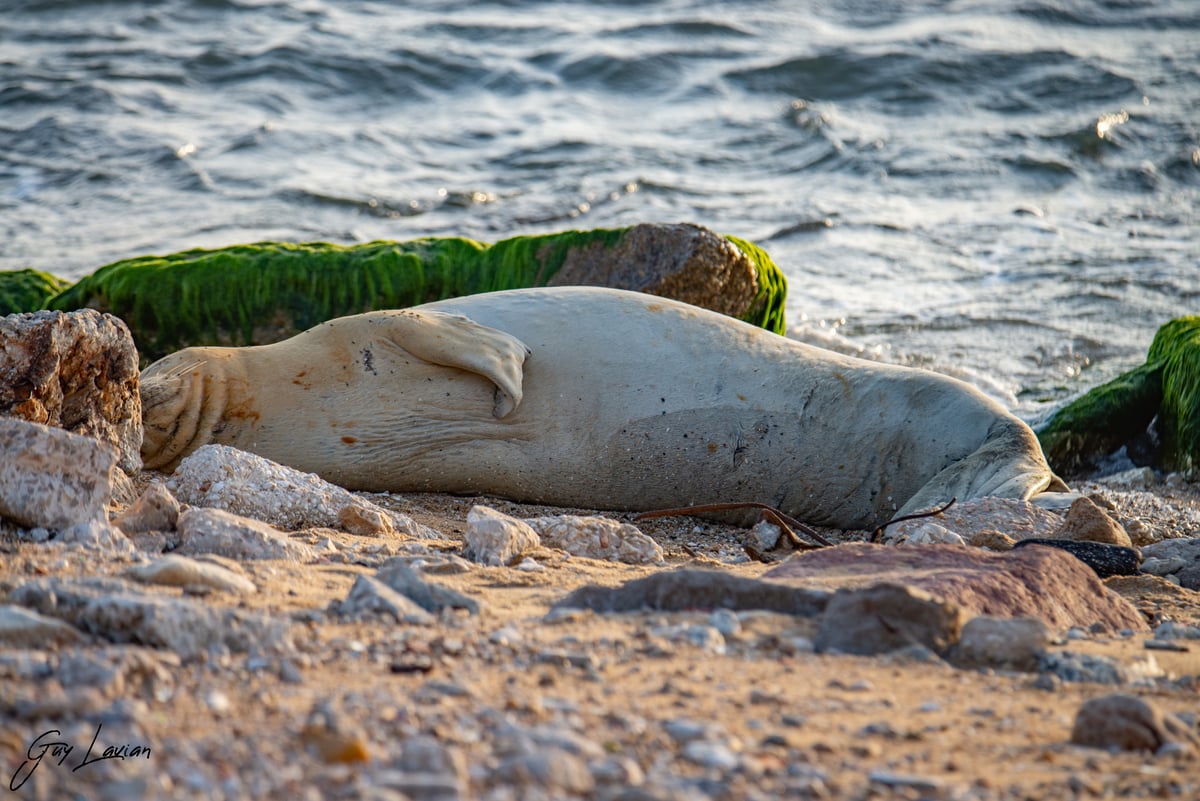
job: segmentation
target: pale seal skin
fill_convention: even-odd
[[[527,502],[601,509],[647,510],[703,503],[754,501],[770,504],[808,523],[868,529],[897,516],[944,503],[990,495],[1021,498],[1068,489],[1051,473],[1033,431],[1001,406],[965,383],[927,371],[873,363],[814,348],[698,307],[638,293],[599,288],[565,287],[517,290],[462,297],[398,311],[380,311],[332,320],[278,344],[239,348],[188,348],[152,364],[142,376],[146,467],[170,470],[194,448],[212,441],[245,449],[351,489],[489,494]]]

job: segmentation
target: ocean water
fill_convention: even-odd
[[[789,276],[791,336],[871,358],[929,367],[971,380],[1032,421],[1056,403],[1140,362],[1156,328],[1170,317],[1200,312],[1200,8],[1194,0],[877,0],[370,2],[366,0],[164,0],[133,3],[72,0],[0,0],[0,270],[31,266],[74,279],[119,258],[268,239],[350,242],[456,234],[491,241],[515,235],[656,221],[691,221],[754,240],[766,248]]]

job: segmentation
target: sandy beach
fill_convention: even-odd
[[[196,588],[152,587],[152,592],[282,621],[290,635],[240,653],[218,647],[186,659],[166,649],[91,641],[0,650],[5,718],[0,752],[14,798],[610,798],[614,799],[881,798],[1005,799],[1195,797],[1200,791],[1194,748],[1174,743],[1155,754],[1072,746],[1071,730],[1082,703],[1112,693],[1134,694],[1195,728],[1200,711],[1200,642],[1177,638],[1164,648],[1148,633],[1058,632],[1049,651],[1093,656],[1120,668],[1117,683],[1066,680],[1049,672],[958,669],[922,648],[869,657],[814,652],[815,619],[763,611],[694,610],[609,613],[551,608],[583,585],[615,586],[662,571],[699,568],[755,579],[773,567],[744,556],[745,529],[688,517],[637,522],[665,549],[665,565],[629,565],[572,556],[544,547],[519,567],[485,567],[462,560],[466,515],[479,503],[518,517],[592,512],[520,505],[497,499],[423,495],[368,496],[442,533],[441,540],[413,541],[356,536],[334,529],[308,529],[290,535],[321,554],[315,561],[222,560],[254,583],[258,591],[242,595]],[[427,580],[478,601],[479,611],[443,608],[431,626],[382,619],[347,621],[331,613],[357,580],[391,559],[415,565]],[[98,556],[97,551],[20,539],[11,528],[1,538],[0,587],[8,591],[34,579],[120,575],[145,555]],[[1158,484],[1151,491],[1083,486],[1114,504],[1117,519],[1150,537],[1177,536],[1200,512],[1192,486]],[[1200,594],[1152,576],[1108,580],[1154,625],[1200,626]],[[44,745],[51,741],[71,744],[61,761]],[[839,542],[863,537],[863,532],[824,532]],[[98,760],[107,746],[136,756]],[[145,472],[135,482],[140,488],[166,477]]]

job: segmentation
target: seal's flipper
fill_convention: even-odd
[[[462,315],[431,311],[401,310],[389,313],[387,335],[390,340],[416,357],[431,363],[474,372],[490,380],[497,386],[493,415],[502,419],[515,410],[522,400],[523,364],[530,351],[523,342],[506,332],[480,324]]]

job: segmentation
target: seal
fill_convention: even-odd
[[[257,347],[184,349],[152,364],[142,375],[145,466],[169,471],[188,453],[206,442],[229,444],[355,490],[490,494],[519,501],[611,510],[646,510],[725,501],[764,502],[807,522],[860,530],[949,500],[993,496],[1024,498],[1068,488],[1052,473],[1029,426],[964,382],[923,370],[874,363],[815,348],[704,309],[640,293],[598,288],[563,287],[506,291],[456,298],[402,310],[379,311],[331,320],[282,342]]]

